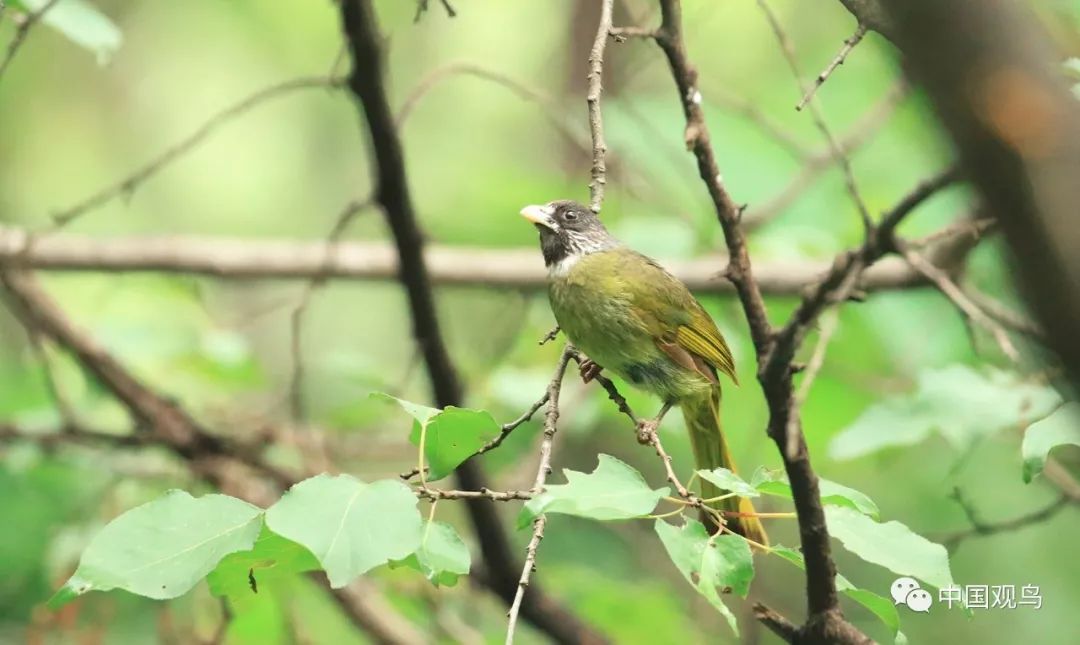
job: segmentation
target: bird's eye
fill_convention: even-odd
[[[567,221],[571,221],[576,220],[578,216],[576,212],[572,211],[567,211],[569,212],[565,213],[564,217]]]

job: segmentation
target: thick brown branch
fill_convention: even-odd
[[[440,407],[463,404],[463,387],[444,343],[435,309],[432,287],[423,252],[423,238],[414,209],[406,177],[404,158],[383,80],[381,39],[370,0],[341,0],[340,5],[342,28],[350,51],[353,68],[347,84],[363,111],[363,123],[375,161],[375,199],[382,207],[394,239],[398,260],[398,275],[405,289],[412,317],[413,333],[426,367],[436,403]],[[516,572],[521,569],[511,554],[510,546],[494,508],[484,500],[467,500],[467,509],[479,541],[493,590],[510,604],[517,590]],[[522,615],[535,626],[559,642],[601,642],[605,639],[593,631],[571,612],[555,604],[536,587],[522,608]],[[458,481],[463,489],[474,490],[485,488],[485,477],[478,463],[471,459],[457,469]]]

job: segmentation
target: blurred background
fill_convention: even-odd
[[[1080,561],[1070,555],[1080,524],[1074,505],[1016,530],[952,540],[972,525],[955,491],[989,524],[1043,508],[1059,495],[1042,477],[1026,485],[1021,476],[1020,435],[1051,398],[1034,349],[1017,337],[1025,358],[1015,363],[937,291],[925,286],[872,293],[822,321],[835,329],[823,367],[804,407],[803,425],[818,474],[869,494],[883,514],[952,547],[952,573],[959,584],[1039,585],[1042,609],[901,612],[902,630],[912,642],[1069,642],[1080,597]],[[428,385],[411,339],[404,293],[393,281],[332,280],[310,294],[300,344],[304,420],[296,420],[289,393],[294,374],[293,314],[309,287],[305,280],[229,280],[161,272],[43,272],[44,284],[70,317],[141,377],[223,434],[251,438],[276,427],[274,458],[295,465],[308,449],[290,428],[315,427],[334,448],[329,468],[369,479],[394,476],[416,462],[406,417],[367,394],[378,390],[427,403]],[[254,91],[293,79],[345,72],[337,10],[331,2],[134,2],[94,0],[123,37],[111,54],[88,51],[47,25],[33,30],[0,82],[0,223],[5,229],[48,230],[54,215],[125,177]],[[427,239],[433,245],[527,250],[541,267],[535,230],[516,215],[523,205],[564,197],[586,201],[590,158],[585,95],[587,55],[596,31],[600,3],[583,0],[457,0],[453,19],[436,2],[417,20],[413,1],[378,0],[392,108],[411,107],[401,128],[409,180]],[[106,240],[146,235],[315,243],[326,238],[345,205],[370,193],[370,166],[357,109],[345,92],[322,85],[284,91],[228,123],[129,193],[84,213],[61,234]],[[90,595],[57,615],[41,604],[70,573],[90,537],[110,518],[171,488],[207,489],[165,450],[43,444],[11,431],[0,448],[0,641],[45,643],[214,642],[224,609],[203,585],[174,602],[155,602],[118,592]],[[684,3],[686,35],[725,184],[755,222],[749,246],[756,267],[820,261],[861,242],[863,228],[826,141],[808,112],[793,109],[801,91],[759,6],[747,0]],[[684,119],[666,63],[653,43],[631,40],[607,45],[603,107],[610,162],[603,221],[624,242],[663,261],[713,256],[724,248],[714,211],[683,142]],[[713,643],[733,640],[722,618],[686,584],[661,549],[649,522],[600,523],[553,515],[541,551],[538,575],[550,593],[619,643]],[[858,188],[874,216],[888,210],[920,180],[948,166],[952,156],[923,96],[905,88],[894,48],[871,32],[814,99],[835,139],[848,151]],[[536,344],[553,323],[544,292],[533,287],[437,286],[438,307],[452,356],[464,377],[468,403],[509,422],[540,396],[558,356],[558,344]],[[0,309],[0,426],[48,432],[62,423],[41,358],[81,422],[119,433],[131,426],[125,410],[68,356],[48,345],[38,353],[15,318]],[[500,642],[505,627],[505,606],[476,583],[436,589],[413,572],[379,570],[369,576],[395,608],[437,642]],[[234,612],[226,642],[366,642],[312,579],[302,577]],[[554,468],[592,471],[600,451],[626,460],[659,486],[662,470],[599,390],[568,379]],[[724,421],[743,471],[782,465],[764,430],[767,412],[754,376],[756,365],[741,308],[732,296],[700,296],[733,347],[742,386],[725,391]],[[856,26],[840,2],[772,1],[807,81],[825,67]],[[539,422],[534,419],[482,460],[499,489],[528,488],[535,473]],[[963,282],[1019,311],[1002,241],[990,235],[967,256]],[[760,557],[751,596],[795,618],[804,614],[803,573],[779,559]],[[961,185],[937,194],[900,228],[905,236],[923,236],[970,215],[972,195]],[[1080,49],[1080,1],[1040,0],[1032,3],[1067,57]],[[838,568],[854,584],[886,596],[894,575],[835,546]],[[370,208],[354,218],[343,240],[388,241],[382,214]],[[615,25],[653,25],[659,19],[653,1],[616,1]],[[683,473],[693,460],[676,414],[664,424],[663,439]],[[778,642],[749,615],[750,602],[733,599],[746,642]],[[851,621],[880,641],[892,637],[862,606],[844,604]],[[460,505],[447,501],[439,511],[476,548]],[[795,520],[773,520],[769,528],[775,542],[798,545]],[[791,313],[796,297],[766,294],[774,323]],[[499,507],[513,542],[524,550],[529,531],[513,531],[514,506]],[[650,411],[658,402],[623,387],[636,411]],[[16,35],[11,8],[0,22],[0,43]],[[460,71],[466,64],[501,77],[499,82]],[[519,642],[546,642],[525,624]]]

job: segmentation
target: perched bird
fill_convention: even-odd
[[[670,407],[680,405],[689,433],[698,469],[735,468],[720,422],[721,390],[718,371],[737,382],[731,352],[717,326],[685,285],[648,257],[630,249],[613,237],[589,208],[573,201],[554,201],[548,204],[527,206],[520,213],[539,229],[540,245],[549,276],[549,300],[558,325],[572,343],[596,365],[583,365],[582,375],[586,379],[604,369],[660,397],[665,404],[657,418],[644,424],[651,433]],[[767,545],[767,537],[750,501],[744,498],[730,497],[708,504],[717,510],[726,511],[727,526],[752,540]],[[721,497],[727,493],[702,481],[702,499]],[[713,533],[718,528],[710,514],[701,514]]]

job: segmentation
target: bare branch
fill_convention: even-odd
[[[744,215],[742,221],[744,229],[749,231],[760,227],[776,218],[785,210],[828,169],[837,161],[831,145],[825,145],[822,149],[809,155],[806,162],[785,187],[778,191],[775,196],[758,207],[751,206]],[[837,146],[844,155],[850,155],[868,141],[884,125],[900,103],[908,94],[908,85],[904,82],[898,82],[839,139]]]
[[[600,102],[602,93],[603,59],[606,44],[612,28],[612,12],[613,0],[601,0],[601,13],[596,35],[588,59],[588,90],[587,99],[592,146],[592,162],[590,187],[590,207],[593,212],[599,213],[602,206],[606,181],[606,144],[604,140],[602,115]]]
[[[1042,508],[1004,521],[987,523],[982,521],[977,511],[971,503],[966,498],[958,487],[953,492],[952,497],[961,507],[970,525],[970,528],[956,532],[942,539],[941,543],[951,552],[955,551],[964,540],[973,537],[980,537],[1014,531],[1047,521],[1056,515],[1067,506],[1076,502],[1063,492],[1054,501]]]
[[[904,258],[939,289],[971,323],[983,328],[991,334],[1004,354],[1013,361],[1019,361],[1020,355],[1010,338],[1007,331],[994,319],[985,313],[967,297],[946,272],[935,266],[925,258],[901,242],[898,246]]]
[[[869,212],[857,186],[849,159],[832,134],[821,112],[816,103],[810,103],[810,111],[815,124],[827,142],[833,157],[842,170],[846,187],[857,209],[866,231],[870,231],[873,226]],[[811,93],[804,82],[792,44],[777,17],[765,0],[757,0],[779,43],[785,59],[803,95]]]
[[[800,631],[798,626],[794,624],[771,608],[761,603],[755,603],[753,609],[755,618],[767,627],[786,643],[795,643],[799,642]]]
[[[847,57],[855,47],[864,37],[868,30],[867,26],[860,22],[852,36],[844,40],[843,46],[825,69],[816,77],[812,86],[805,94],[796,106],[796,110],[801,111],[812,99],[817,91],[828,79],[835,70],[846,61]]]
[[[41,19],[60,0],[49,0],[38,10],[32,12],[24,16],[16,28],[16,31],[8,45],[4,58],[0,62],[0,78],[2,78],[4,73],[13,60],[34,27]]]
[[[316,76],[298,78],[269,86],[256,92],[212,116],[187,136],[124,178],[52,216],[55,227],[63,227],[89,211],[93,210],[120,196],[129,196],[146,181],[200,144],[222,126],[269,100],[291,94],[299,90],[322,88],[327,89],[338,88],[343,82],[337,77]]]
[[[340,241],[329,250],[325,241],[272,240],[171,235],[159,236],[94,237],[74,234],[52,234],[35,238],[32,246],[25,231],[0,226],[0,266],[48,271],[133,272],[181,273],[233,280],[267,279],[302,280],[318,279],[393,280],[399,275],[399,263],[393,246],[383,243]],[[428,245],[423,254],[433,284],[445,286],[482,287],[537,291],[546,288],[547,273],[532,249],[493,249]],[[831,267],[827,261],[783,260],[759,265],[755,271],[761,292],[779,295],[798,295]],[[697,293],[734,294],[734,286],[719,277],[716,268],[728,261],[725,256],[706,256],[692,260],[664,261],[663,265]],[[925,279],[900,259],[884,259],[866,272],[861,287],[870,291],[902,289],[925,284]],[[949,227],[928,241],[944,245],[973,234],[972,223]]]
[[[559,415],[559,398],[563,379],[569,360],[577,352],[568,344],[564,349],[559,360],[553,377],[547,388],[547,396],[548,400],[540,449],[540,460],[531,494],[537,495],[543,492],[547,477],[551,471],[551,460],[553,439],[556,432]],[[546,514],[541,514],[533,520],[533,532],[526,550],[526,556],[513,601],[507,613],[508,619],[507,635],[505,641],[506,645],[513,645],[516,626],[519,613],[532,573],[535,569],[538,547],[543,538],[546,525]]]

